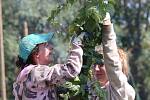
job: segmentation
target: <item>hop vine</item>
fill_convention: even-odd
[[[70,22],[69,23],[67,29],[68,36],[70,36],[74,34],[80,35],[82,31],[83,32],[88,32],[86,33],[90,34],[90,38],[87,39],[89,40],[84,41],[84,46],[83,51],[84,49],[83,60],[83,66],[80,74],[75,79],[65,83],[66,84],[60,85],[61,89],[67,89],[67,91],[63,93],[60,93],[60,96],[66,100],[69,98],[74,97],[76,97],[75,96],[81,100],[87,100],[89,99],[88,94],[89,96],[89,90],[87,90],[91,87],[101,99],[104,99],[105,95],[104,91],[100,88],[100,86],[98,82],[92,80],[92,68],[91,66],[98,62],[100,62],[103,58],[103,56],[99,54],[95,51],[95,46],[97,46],[101,45],[102,37],[102,22],[105,16],[106,12],[108,12],[112,13],[113,11],[114,0],[108,0],[110,1],[104,0],[65,0],[67,1],[60,5],[59,4],[57,8],[51,11],[51,15],[48,19],[48,21],[52,23],[54,26],[57,22],[57,24],[62,24],[58,22],[58,16],[60,16],[60,13],[68,9],[72,6],[77,2],[80,2],[81,6],[80,7],[74,16],[74,19]],[[92,83],[91,85],[89,82],[93,81]],[[89,83],[90,85],[90,87],[89,88]]]

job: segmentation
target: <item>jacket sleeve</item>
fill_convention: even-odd
[[[103,45],[104,61],[106,69],[107,74],[109,81],[110,84],[113,89],[112,93],[113,92],[118,94],[117,95],[119,99],[120,100],[134,100],[135,96],[135,92],[131,85],[127,82],[127,78],[125,74],[122,71],[122,66],[118,52],[117,46],[116,43],[116,35],[113,28],[113,24],[109,25],[104,25],[103,28],[103,36],[102,41]]]
[[[72,47],[72,49],[70,50],[68,58],[66,64],[57,64],[53,66],[50,67],[46,66],[35,67],[31,72],[31,76],[35,78],[31,78],[33,79],[39,83],[45,81],[46,81],[51,84],[59,84],[65,82],[65,81],[75,77],[80,73],[82,65],[82,58],[83,52],[82,48],[78,45],[77,44],[73,44]]]

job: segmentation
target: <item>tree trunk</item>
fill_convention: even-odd
[[[123,4],[124,3],[123,5],[124,9],[124,16],[126,20],[127,24],[126,28],[128,29],[128,32],[126,36],[128,37],[126,38],[128,42],[127,45],[128,50],[131,46],[132,48],[132,43],[131,45],[132,41],[132,39],[133,35],[132,37],[133,32],[132,28],[133,26],[131,22],[132,22],[132,20],[129,14],[129,11],[127,5],[128,1],[126,0],[124,0]]]
[[[27,36],[28,34],[28,26],[27,21],[24,21],[23,25],[24,29],[24,36]]]
[[[149,23],[149,19],[148,21],[150,10],[150,8],[147,8],[147,12],[146,19],[146,26],[145,31],[148,31]]]
[[[4,57],[4,53],[3,40],[3,30],[2,17],[2,1],[0,0],[0,63],[1,71],[0,69],[1,73],[0,71],[1,75],[1,82],[2,96],[2,100],[6,100],[6,88],[5,75],[5,70]]]

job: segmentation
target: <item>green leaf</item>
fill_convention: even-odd
[[[65,87],[69,89],[68,94],[69,94],[68,96],[73,94],[78,95],[80,95],[80,98],[84,100],[84,99],[86,100],[88,97],[88,92],[85,91],[85,85],[86,85],[88,81],[90,81],[93,76],[92,77],[92,73],[91,66],[99,61],[100,63],[102,58],[103,60],[103,56],[96,52],[94,47],[101,44],[102,37],[101,30],[102,22],[105,16],[106,12],[111,10],[113,6],[113,2],[112,0],[106,4],[105,4],[103,0],[87,0],[83,2],[81,1],[83,4],[81,8],[82,9],[79,9],[77,16],[76,14],[74,20],[70,23],[69,24],[68,31],[69,33],[78,34],[78,35],[82,32],[86,32],[90,33],[90,38],[87,40],[83,41],[84,46],[83,51],[84,49],[84,64],[81,71],[80,75],[75,79],[70,81],[71,82],[66,83]],[[105,96],[102,94],[104,94],[99,85],[99,83],[95,83],[94,88],[97,93],[97,95],[101,97],[101,98]],[[51,17],[49,17],[49,19],[53,19],[58,16],[60,12],[64,10],[63,6],[61,9],[54,10],[52,13]],[[77,0],[67,0],[65,4],[63,5],[67,5],[65,9],[69,9],[76,1]],[[78,85],[80,85],[80,90],[78,90]],[[74,86],[76,87],[73,87]]]
[[[71,4],[72,6],[73,4],[73,3],[77,0],[67,0],[66,2]]]

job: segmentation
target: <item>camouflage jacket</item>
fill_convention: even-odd
[[[103,33],[102,38],[103,50],[104,58],[104,62],[107,74],[109,81],[109,83],[104,86],[107,93],[107,100],[134,100],[135,96],[135,91],[131,85],[128,82],[127,76],[122,72],[122,66],[120,58],[118,52],[118,50],[116,42],[116,35],[114,31],[113,24],[109,25],[103,26]]]
[[[57,64],[53,66],[50,67],[45,65],[30,65],[24,68],[19,74],[16,80],[13,85],[13,93],[15,97],[15,100],[57,100],[56,87],[58,85],[63,83],[72,78],[76,77],[80,72],[82,65],[82,59],[83,51],[81,47],[75,44],[73,44],[72,48],[70,51],[66,64]]]
[[[106,83],[102,88],[106,93],[106,95],[105,100],[134,100],[135,98],[135,91],[131,85],[129,84],[126,76],[122,71],[122,66],[121,61],[119,56],[117,47],[116,42],[116,35],[114,31],[113,24],[112,25],[104,26],[103,27],[102,42],[103,46],[104,62],[108,78],[109,82]],[[94,90],[89,86],[89,100],[100,100],[98,96],[96,94]]]

